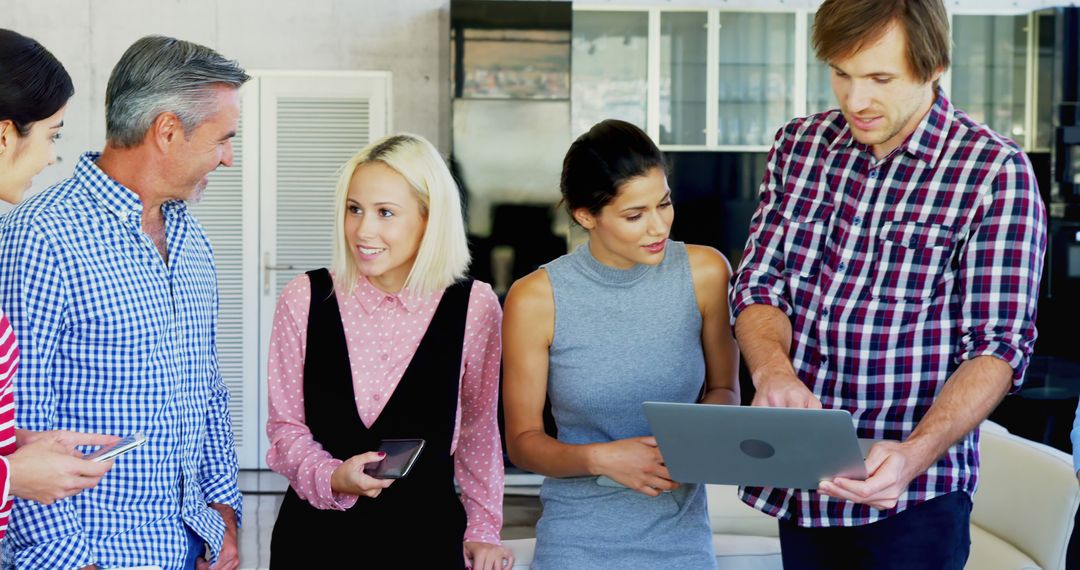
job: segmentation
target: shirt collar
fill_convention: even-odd
[[[931,164],[935,163],[943,150],[946,137],[952,121],[953,114],[953,106],[939,86],[936,99],[915,130],[901,146],[906,153],[921,161]],[[856,147],[863,152],[872,153],[872,147],[859,142],[852,136],[849,124],[837,110],[842,126],[840,131],[827,148],[829,152],[844,148]]]
[[[942,152],[951,123],[953,114],[953,107],[941,88],[939,88],[935,100],[927,114],[923,118],[916,129],[909,137],[904,145],[904,150],[913,157],[931,165],[935,163]]]
[[[385,292],[378,289],[365,277],[361,277],[354,289],[353,296],[365,313],[370,314],[385,304],[399,303],[409,314],[416,311],[426,299],[414,293],[408,289],[403,289],[395,294]]]
[[[89,193],[93,197],[109,211],[122,220],[128,220],[132,215],[141,216],[142,210],[142,203],[137,194],[110,177],[98,167],[97,161],[102,154],[97,152],[86,152],[81,157],[76,167],[74,176]]]
[[[129,220],[133,216],[141,221],[143,204],[138,194],[110,177],[98,167],[97,162],[102,153],[97,152],[86,152],[81,157],[75,169],[74,176],[85,189],[100,203],[109,211],[122,220]],[[180,213],[186,210],[186,205],[183,201],[175,200],[169,200],[162,205],[163,213],[168,216],[174,213]]]

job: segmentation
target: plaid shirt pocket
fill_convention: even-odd
[[[953,230],[948,226],[910,222],[895,222],[889,221],[884,223],[877,235],[877,255],[872,264],[872,297],[895,302],[905,301],[922,302],[933,297],[940,283],[952,256],[955,237]]]
[[[804,280],[814,277],[819,271],[825,244],[833,213],[833,204],[818,200],[814,200],[797,194],[786,194],[783,201],[781,212],[787,223],[784,232],[784,267],[788,277]]]

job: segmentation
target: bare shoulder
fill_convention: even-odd
[[[554,335],[555,308],[552,285],[545,269],[539,269],[518,280],[512,285],[507,295],[504,308],[503,332],[507,347],[520,346],[515,342],[523,342],[538,347],[542,345],[550,346]]]
[[[514,282],[507,294],[505,305],[507,311],[518,311],[532,315],[539,315],[546,311],[553,313],[554,307],[553,289],[546,270],[540,268]]]
[[[715,287],[726,288],[732,272],[730,264],[724,255],[714,248],[707,246],[688,244],[686,246],[692,275],[696,287],[703,287],[707,289]]]

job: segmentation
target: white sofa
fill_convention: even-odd
[[[1065,556],[1080,498],[1080,489],[1070,456],[1056,449],[1009,434],[1004,428],[991,422],[983,422],[979,452],[982,462],[979,487],[974,499],[971,530],[972,547],[967,570],[1065,570]]]
[[[983,422],[981,438],[982,464],[979,489],[975,496],[971,527],[972,546],[967,570],[1064,570],[1066,552],[1076,510],[1080,502],[1080,490],[1070,457],[1061,451],[1009,434],[1004,428],[991,422]],[[782,569],[776,520],[743,504],[737,497],[734,487],[709,485],[708,504],[720,570],[751,570]],[[517,559],[514,569],[527,569],[532,560],[535,539],[505,540]]]

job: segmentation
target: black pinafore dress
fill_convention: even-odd
[[[454,490],[451,446],[456,420],[462,351],[471,280],[456,283],[446,290],[410,364],[377,420],[369,428],[362,423],[356,408],[349,357],[341,317],[329,271],[324,269],[308,272],[311,283],[311,305],[308,319],[304,379],[305,417],[314,439],[336,458],[343,460],[376,449],[383,438],[423,438],[427,444],[408,475],[382,491],[376,499],[362,497],[347,511],[318,510],[299,497],[291,487],[287,490],[272,533],[270,567],[274,570],[310,568],[389,568],[418,567],[464,569],[463,538],[466,525],[465,511]]]

